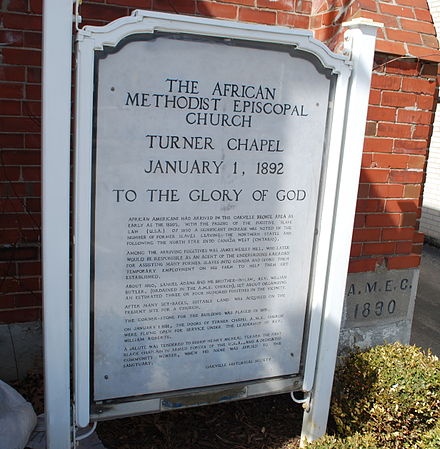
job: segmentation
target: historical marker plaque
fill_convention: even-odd
[[[138,10],[105,26],[87,26],[77,34],[74,265],[74,355],[76,420],[82,428],[92,421],[294,391],[311,391],[316,380],[334,369],[322,355],[332,346],[336,351],[336,325],[341,315],[351,227],[346,225],[354,207],[360,146],[352,152],[356,126],[346,127],[350,85],[351,65],[346,56],[335,54],[305,31]]]
[[[95,110],[94,285],[94,399],[100,400],[282,376],[299,372],[314,237],[315,233],[331,80],[315,60],[287,47],[164,34],[152,37],[127,40],[111,51],[98,52]]]

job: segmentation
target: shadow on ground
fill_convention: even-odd
[[[301,430],[302,408],[293,403],[289,395],[275,396],[183,410],[103,422],[98,425],[98,434],[106,449],[232,449],[291,449],[299,447],[299,437]]]
[[[440,356],[440,248],[425,244],[424,246],[420,270],[420,275],[415,306],[411,337],[411,343],[424,349],[431,349],[435,355]]]

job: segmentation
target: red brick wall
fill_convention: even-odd
[[[434,27],[426,0],[315,0],[313,3],[311,25],[317,39],[324,41],[331,48],[337,51],[341,48],[342,42],[343,22],[358,17],[368,18],[384,25],[378,32],[377,38],[376,51],[400,56],[409,55],[426,58],[439,61],[438,44]]]
[[[418,266],[423,237],[417,232],[422,187],[436,91],[436,65],[433,61],[440,60],[434,31],[426,0],[392,0],[386,1],[364,0],[221,0],[96,0],[82,3],[83,24],[103,25],[138,8],[274,25],[311,29],[317,37],[337,51],[341,50],[343,30],[342,21],[355,17],[368,17],[385,24],[379,35],[371,95],[350,269],[356,271],[374,270],[378,263],[392,269]],[[0,121],[0,273],[0,322],[32,321],[41,318],[40,208],[41,50],[42,0],[3,0],[1,4]],[[403,56],[417,56],[421,59],[395,59]]]
[[[389,269],[411,268],[419,266],[423,237],[418,231],[418,223],[421,211],[421,195],[433,118],[434,101],[437,93],[436,73],[437,63],[411,61],[392,58],[377,54],[373,73],[362,166],[359,188],[357,209],[351,256],[350,271],[354,272],[373,270],[379,265],[384,265]]]
[[[105,0],[93,2],[84,2],[81,8],[81,14],[85,20],[83,24],[101,25],[109,21],[128,14],[134,9],[145,9],[172,13],[196,15],[200,16],[249,22],[272,25],[277,25],[308,29],[310,24],[310,17],[312,2],[304,0],[224,0],[220,2],[207,0]]]
[[[41,2],[19,0],[2,1],[0,39],[1,44],[0,87],[0,276],[0,322],[14,322],[35,320],[40,317],[41,294],[40,237],[40,156],[41,105],[40,98],[41,76]]]

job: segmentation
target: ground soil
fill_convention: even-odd
[[[106,449],[295,449],[299,447],[299,437],[301,432],[302,414],[302,407],[292,401],[289,395],[284,394],[249,400],[245,400],[180,410],[100,422],[97,428],[98,435]],[[43,378],[41,374],[30,374],[21,382],[14,383],[12,386],[31,402],[37,414],[43,413]]]
[[[266,449],[291,449],[299,447],[299,437],[301,429],[302,409],[292,401],[289,395],[279,395],[269,397],[194,408],[103,422],[98,425],[98,434],[106,449]]]

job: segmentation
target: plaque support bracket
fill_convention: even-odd
[[[299,399],[300,398],[296,398],[295,393],[297,392],[293,391],[291,393],[291,397],[294,402],[302,405],[305,411],[309,411],[310,407],[311,396],[310,392],[304,392],[304,397]]]
[[[335,221],[331,239],[331,248],[338,248],[330,253],[325,292],[314,377],[309,410],[305,410],[301,438],[301,448],[308,441],[312,441],[324,435],[326,430],[333,380],[334,369],[336,361],[343,304],[345,283],[348,269],[350,247],[361,161],[371,79],[371,69],[373,61],[377,28],[383,25],[361,18],[344,24],[348,29],[345,35],[346,48],[344,54],[351,59],[353,70],[347,95],[337,196],[334,212]]]

